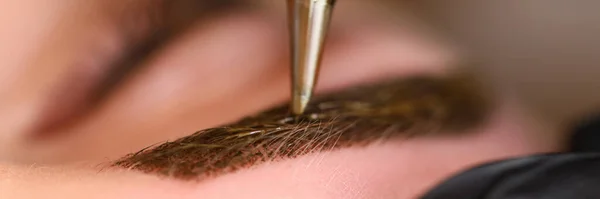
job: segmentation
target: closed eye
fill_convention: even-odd
[[[33,138],[48,138],[47,135],[54,135],[57,129],[73,123],[82,118],[109,97],[114,90],[138,70],[144,67],[147,60],[155,56],[158,51],[189,29],[203,20],[207,20],[217,14],[226,10],[241,8],[240,1],[232,0],[212,0],[206,1],[184,0],[153,0],[149,1],[132,2],[128,5],[107,12],[109,16],[118,30],[122,49],[115,53],[107,53],[100,49],[90,55],[91,62],[100,63],[93,66],[85,65],[72,67],[75,72],[59,85],[54,93],[54,97],[49,100],[33,134]],[[102,72],[93,72],[99,68]],[[86,74],[94,74],[90,76]]]

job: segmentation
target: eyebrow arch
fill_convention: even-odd
[[[428,135],[461,133],[480,124],[487,116],[491,106],[490,100],[486,96],[482,86],[469,75],[456,74],[444,76],[415,76],[408,78],[390,80],[343,90],[316,97],[303,115],[297,116],[290,114],[287,105],[278,107],[225,126],[203,130],[186,137],[154,147],[147,148],[114,162],[113,167],[130,169],[185,180],[202,180],[248,168],[267,161],[278,161],[318,152],[329,151],[349,147],[359,147],[378,142]]]

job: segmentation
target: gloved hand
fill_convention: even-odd
[[[547,199],[573,199],[596,198],[600,197],[600,191],[598,187],[600,181],[600,140],[598,136],[600,132],[600,116],[586,120],[576,128],[572,141],[571,152],[530,156],[500,161],[483,165],[469,170],[443,182],[421,198],[426,199],[445,199],[449,198],[472,199],[519,199],[524,198]]]

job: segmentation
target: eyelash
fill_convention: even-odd
[[[127,48],[117,61],[111,64],[110,70],[102,81],[101,86],[95,93],[95,101],[99,101],[107,96],[133,73],[140,69],[144,66],[144,62],[169,43],[183,33],[200,21],[210,18],[211,14],[218,13],[226,10],[240,7],[240,1],[234,0],[212,0],[206,1],[184,0],[161,0],[145,7],[138,13],[129,14],[125,13],[123,21],[119,26],[124,28],[125,43],[128,43]],[[143,24],[141,27],[135,23],[139,23]],[[137,29],[133,29],[129,26],[137,27]]]
[[[236,0],[152,0],[150,1],[128,1],[123,5],[110,5],[110,9],[105,9],[103,15],[110,25],[104,28],[115,29],[114,35],[104,35],[115,39],[120,49],[107,55],[103,49],[94,52],[94,46],[86,46],[90,56],[81,58],[83,61],[78,62],[72,76],[66,78],[64,86],[60,83],[57,85],[56,94],[50,97],[31,133],[33,139],[45,138],[49,135],[55,135],[62,128],[66,127],[94,111],[105,100],[134,73],[145,67],[144,62],[152,57],[165,46],[202,20],[208,20],[213,14],[240,7]],[[72,85],[74,81],[70,79],[86,78],[87,82],[83,84]],[[103,70],[92,78],[82,75],[99,69]],[[73,102],[65,105],[64,101]],[[80,88],[74,91],[73,87]],[[91,33],[95,34],[107,34],[105,33]],[[102,5],[97,9],[102,10]],[[104,42],[96,40],[94,42]],[[95,63],[91,65],[87,63]]]

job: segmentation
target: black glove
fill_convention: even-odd
[[[426,199],[593,199],[600,198],[600,153],[592,153],[588,154],[565,154],[545,155],[513,159],[485,165],[470,170],[446,181],[421,198]]]
[[[568,153],[541,155],[506,160],[488,164],[469,170],[444,182],[420,198],[423,199],[600,199],[600,116],[586,122],[574,134],[572,142],[573,151]]]

